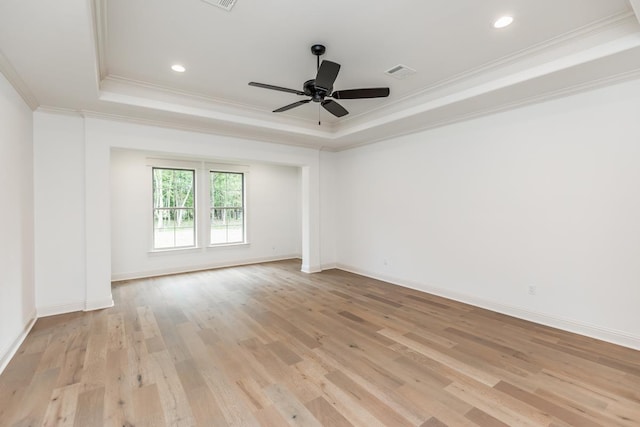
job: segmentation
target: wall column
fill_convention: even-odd
[[[320,234],[319,219],[320,192],[319,163],[301,167],[302,207],[302,266],[301,271],[308,273],[321,272],[320,249]]]
[[[87,127],[87,120],[85,119],[85,231],[86,245],[85,249],[86,273],[85,311],[92,310],[114,306],[111,291],[111,266],[110,197],[110,146],[92,140],[90,131]]]

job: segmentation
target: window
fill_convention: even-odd
[[[196,242],[195,235],[195,171],[185,169],[157,168],[153,167],[152,171],[153,175],[153,221],[154,225],[153,242],[153,248],[158,249],[194,247]]]
[[[241,243],[245,241],[244,185],[244,174],[235,172],[224,172],[210,171],[210,241],[212,245],[220,244]]]
[[[229,245],[247,245],[246,192],[246,182],[249,171],[247,166],[231,164],[206,163],[202,161],[147,158],[152,177],[151,190],[153,200],[152,209],[152,241],[151,250],[164,252],[175,249],[215,247]]]

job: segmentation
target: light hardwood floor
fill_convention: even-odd
[[[288,261],[117,283],[113,288],[115,308],[40,319],[0,379],[0,426],[235,426],[250,425],[273,426],[456,426],[469,425],[492,426],[640,426],[640,352],[582,337],[352,274],[334,270],[312,275],[299,273],[300,262]]]

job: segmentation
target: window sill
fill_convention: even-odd
[[[177,248],[157,249],[153,249],[147,252],[149,255],[153,256],[170,254],[185,253],[194,253],[201,252],[202,248],[198,247],[186,247],[184,248]]]
[[[250,246],[250,242],[243,242],[241,243],[237,243],[221,244],[211,245],[207,246],[207,250],[212,249],[210,250],[214,250],[218,248],[227,248],[242,247],[246,247]]]
[[[251,243],[247,242],[243,242],[241,243],[234,243],[213,245],[196,247],[175,248],[159,249],[153,249],[148,251],[149,256],[158,256],[176,254],[181,254],[198,253],[204,250],[210,250],[236,248],[249,247]]]

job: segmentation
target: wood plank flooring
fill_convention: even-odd
[[[640,426],[640,352],[635,351],[337,270],[310,275],[300,273],[297,260],[116,283],[113,288],[115,307],[95,312],[69,314],[40,319],[0,378],[0,426],[394,426]]]

